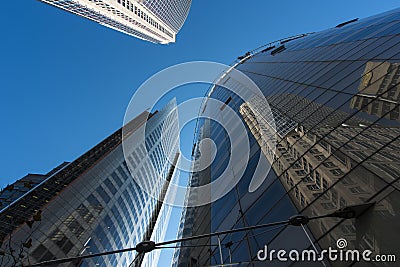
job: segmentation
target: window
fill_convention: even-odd
[[[139,165],[140,160],[137,154],[138,153],[133,152],[135,153],[132,153],[132,154],[135,159],[137,164],[138,163]]]
[[[62,251],[66,254],[68,254],[74,246],[72,242],[68,239],[67,239],[63,247],[62,246]]]
[[[90,213],[90,212],[87,207],[82,204],[76,209],[76,210],[79,215],[83,218],[84,217],[88,214]]]
[[[349,189],[352,193],[356,194],[365,193],[365,191],[359,186],[355,187]]]
[[[102,186],[99,186],[96,191],[97,191],[97,192],[102,198],[106,204],[111,200],[110,196],[107,193]]]
[[[117,173],[113,172],[111,175],[113,179],[116,183],[118,187],[121,187],[123,183],[122,182],[120,178],[118,177]],[[121,167],[118,167],[118,169],[119,171]]]
[[[345,185],[354,184],[354,182],[350,177],[346,176],[347,177],[342,177],[344,178],[340,181]]]
[[[337,151],[336,151],[334,155],[336,159],[338,159],[341,163],[346,164],[346,157],[341,152]]]
[[[101,206],[100,203],[96,197],[92,194],[87,198],[88,203],[94,206]]]
[[[48,252],[47,248],[41,244],[42,245],[40,245],[32,252],[32,256],[38,260],[38,261],[42,259],[42,255],[46,252]]]
[[[294,169],[301,169],[302,167],[301,163],[297,161],[297,162],[294,163],[292,167]]]
[[[343,197],[340,197],[340,208],[342,208],[346,206],[347,204],[347,203]]]
[[[295,197],[299,199],[299,190],[297,186],[295,189]]]
[[[301,192],[300,195],[300,201],[302,206],[305,206],[305,198],[303,194]]]
[[[338,167],[332,162],[330,161],[326,161],[328,162],[324,162],[323,165],[328,168]]]
[[[314,178],[312,176],[308,175],[302,180],[302,181],[306,183],[314,182]]]
[[[307,175],[307,172],[303,170],[298,170],[300,171],[295,171],[298,176],[303,176]]]
[[[363,237],[361,241],[361,242],[360,246],[364,249],[374,250],[374,239],[371,235],[370,236],[367,232]]]
[[[321,176],[319,172],[317,171],[315,171],[315,177],[316,185],[317,183],[320,187],[321,183]]]
[[[232,98],[230,96],[221,107],[220,109],[221,111],[224,110],[227,105],[231,102]]]
[[[312,185],[308,185],[307,188],[312,191],[316,191],[320,189],[320,186],[316,184]]]
[[[352,154],[356,156],[359,160],[365,160],[368,156],[362,151],[351,151]]]
[[[353,224],[352,223],[348,224],[346,223],[342,223],[340,227],[341,227],[342,232],[345,234],[350,234],[355,233],[355,229],[356,230]]]
[[[323,187],[322,185],[324,191],[325,190],[329,187],[328,181],[324,178],[322,179],[323,183]]]
[[[328,150],[328,145],[325,141],[321,140],[319,143],[319,145],[325,149],[326,150]]]
[[[314,171],[313,167],[309,162],[308,167],[309,173],[312,173]]]
[[[336,208],[336,205],[332,204],[334,203],[329,202],[327,203],[322,203],[320,204],[324,207],[322,208],[328,209],[332,209]]]
[[[335,189],[331,189],[330,191],[332,198],[332,202],[335,203],[336,203],[338,199],[338,195]]]
[[[84,231],[84,229],[80,224],[74,217],[67,225],[68,229],[79,239],[83,233]]]
[[[329,170],[333,175],[338,176],[345,174],[339,169],[331,169],[333,170]]]
[[[104,182],[104,183],[110,191],[112,195],[115,195],[117,191],[117,190],[110,180],[109,179],[108,177]]]
[[[308,164],[307,160],[304,158],[303,159],[303,163],[305,170],[307,168]]]

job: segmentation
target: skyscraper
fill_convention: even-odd
[[[163,204],[164,197],[170,194],[168,184],[176,178],[175,165],[179,156],[178,151],[177,114],[175,99],[159,111],[152,113],[144,112],[125,125],[124,132],[121,128],[71,163],[64,163],[45,175],[30,174],[4,189],[0,193],[1,206],[0,215],[1,266],[13,266],[20,262],[26,265],[55,259],[79,256],[131,247],[145,240],[162,241],[164,237],[171,208]],[[130,252],[69,262],[63,266],[128,266],[133,263],[135,252]],[[158,250],[137,259],[134,266],[155,266],[159,256]],[[171,162],[163,152],[162,145],[169,141],[168,147],[173,147],[172,151],[168,151],[174,160]],[[161,140],[161,129],[164,136],[168,136],[168,140]],[[145,138],[141,139],[140,131],[145,131]]]
[[[168,44],[166,43],[175,42],[176,35],[183,25],[189,12],[191,4],[191,0],[165,0],[161,1],[149,0],[39,0],[45,3],[52,5],[96,22],[102,25],[135,37],[155,43]]]
[[[185,207],[183,210],[181,222],[179,226],[178,236],[182,237],[195,236],[202,233],[208,233],[211,231],[210,218],[210,205],[205,205],[192,207],[193,204],[200,202],[209,202],[206,196],[201,195],[187,191],[185,202]],[[209,257],[210,241],[208,237],[187,242],[180,242],[174,254],[172,265],[176,266],[179,262],[179,266],[195,266],[199,262],[205,262]],[[193,169],[189,176],[190,187],[198,187],[210,183],[210,169],[208,168],[201,171],[196,171],[199,167],[200,149],[198,144],[193,151],[194,163]],[[209,121],[205,121],[204,126],[199,129],[199,140],[210,137],[210,132]],[[203,259],[191,257],[191,254],[202,255]],[[209,148],[203,148],[206,152]]]
[[[250,155],[242,175],[238,178],[237,163],[232,173],[232,181],[240,179],[233,189],[222,198],[209,205],[209,217],[196,215],[196,207],[185,210],[182,217],[181,237],[194,236],[288,220],[293,215],[300,214],[310,217],[327,215],[346,207],[365,204],[368,209],[358,217],[349,219],[325,217],[311,221],[303,227],[284,224],[278,226],[237,232],[209,237],[202,245],[197,241],[185,241],[176,252],[175,267],[231,264],[243,266],[266,266],[257,256],[257,252],[266,245],[271,249],[298,250],[311,249],[318,253],[329,247],[337,249],[337,241],[344,238],[347,242],[347,249],[371,250],[374,254],[400,254],[396,239],[400,232],[397,222],[400,209],[399,200],[400,154],[398,107],[398,64],[400,60],[400,8],[392,11],[361,20],[352,20],[325,31],[288,38],[270,43],[239,58],[233,67],[247,75],[260,89],[263,93],[245,101],[229,89],[243,85],[225,73],[219,84],[211,87],[207,97],[221,101],[221,109],[204,105],[200,111],[216,114],[220,122],[200,118],[198,132],[207,132],[218,149],[216,158],[209,167],[208,179],[212,182],[218,179],[232,157],[230,137],[222,126],[234,120],[226,111],[226,105],[237,113],[248,131],[239,138],[235,135],[234,144],[248,139]],[[304,262],[288,260],[284,262],[275,258],[270,266],[380,266],[375,262]],[[185,226],[204,218],[209,228],[194,228],[188,232],[184,232]],[[260,161],[271,167],[269,172],[255,174],[255,170]],[[261,185],[253,191],[249,189],[254,178],[260,178]],[[196,144],[200,143],[204,135],[198,134]]]

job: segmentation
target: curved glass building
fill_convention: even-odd
[[[152,113],[144,112],[124,126],[124,132],[120,129],[108,137],[93,148],[72,162],[63,164],[45,175],[30,174],[13,184],[0,191],[0,266],[28,266],[56,259],[76,257],[134,247],[144,240],[163,241],[167,230],[167,224],[172,208],[162,204],[167,194],[173,194],[169,189],[169,183],[176,178],[175,165],[178,158],[178,120],[175,100],[171,100],[162,110]],[[76,260],[55,266],[157,266],[160,250],[139,257],[133,264],[136,255],[135,251],[93,258]],[[174,153],[174,162],[170,162],[162,151],[161,131],[167,136]],[[137,133],[146,128],[144,141]],[[132,144],[122,147],[122,141]]]
[[[222,77],[220,85],[211,88],[208,97],[222,101],[221,108],[212,110],[205,104],[201,111],[215,114],[221,119],[219,123],[205,119],[199,120],[196,147],[202,138],[212,138],[218,149],[216,158],[206,172],[192,174],[192,186],[217,179],[229,163],[231,147],[228,134],[222,125],[231,119],[225,112],[227,105],[239,115],[248,132],[240,137],[249,141],[250,156],[242,177],[234,177],[238,172],[232,171],[232,180],[239,180],[234,189],[220,199],[207,206],[186,209],[183,214],[180,235],[186,237],[288,220],[293,215],[300,214],[310,217],[320,217],[303,226],[282,225],[238,232],[183,242],[175,254],[174,266],[289,266],[396,266],[393,258],[400,255],[398,240],[400,229],[398,222],[400,209],[400,152],[400,8],[392,11],[364,19],[345,22],[325,31],[279,40],[240,57],[233,67],[247,75],[263,92],[245,101],[224,87],[242,86],[227,74]],[[288,257],[289,251],[311,250],[317,257],[330,248],[339,251],[371,251],[370,260],[340,257],[335,260],[326,257],[319,261],[304,261]],[[270,165],[270,171],[259,175],[262,182],[254,191],[248,188],[254,176],[254,171],[261,161]],[[339,218],[337,211],[347,208],[351,211],[351,219]],[[287,251],[286,260],[278,259],[276,252],[281,249]],[[265,259],[266,249],[275,251],[274,257]],[[383,254],[386,263],[377,262]]]
[[[96,22],[104,26],[147,41],[164,44],[175,42],[176,35],[183,25],[188,15],[192,1],[190,0],[132,0],[39,0],[43,2]]]

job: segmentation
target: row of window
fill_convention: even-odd
[[[127,33],[152,42],[158,43],[159,41],[141,32],[137,31],[118,22],[108,17],[96,12],[89,8],[78,4],[74,1],[70,0],[47,0],[56,6],[60,7],[66,10],[71,11],[82,16],[104,24],[114,28],[120,29],[122,31]],[[129,18],[116,9],[100,0],[89,0],[102,8],[106,9],[114,14],[124,18],[134,24],[134,20]],[[144,28],[144,25],[138,25],[139,27]],[[153,33],[161,38],[161,36],[156,33]]]
[[[148,15],[141,9],[128,0],[118,0],[116,1],[128,10],[132,12],[139,17],[148,22],[148,23],[162,32],[165,33],[172,38],[174,36],[170,32],[157,22]]]

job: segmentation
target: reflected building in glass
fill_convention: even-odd
[[[400,110],[399,106],[396,106],[400,98],[400,86],[398,85],[400,76],[400,63],[382,62],[378,62],[372,61],[367,63],[364,72],[362,81],[359,87],[359,94],[353,97],[351,104],[351,108],[360,110],[369,114],[375,115],[380,117],[384,116],[391,120],[400,120]],[[377,98],[374,103],[370,104],[369,103],[373,98]]]
[[[257,95],[245,101],[224,87],[232,88],[238,85],[228,74],[221,78],[220,86],[212,86],[207,98],[220,100],[222,108],[213,110],[205,104],[201,112],[207,111],[222,119],[219,123],[200,118],[198,132],[204,132],[204,127],[208,127],[209,136],[215,143],[218,150],[216,158],[209,167],[208,180],[215,181],[231,159],[229,136],[221,125],[233,118],[227,117],[222,106],[227,105],[239,114],[248,131],[241,138],[249,140],[250,157],[238,184],[222,198],[210,204],[209,211],[208,230],[196,228],[189,232],[181,231],[181,237],[198,235],[287,220],[293,215],[302,214],[310,217],[327,215],[347,206],[366,204],[374,204],[357,218],[347,219],[328,217],[310,221],[306,227],[285,225],[226,234],[210,238],[204,249],[200,249],[193,241],[184,242],[176,252],[174,266],[218,266],[231,264],[237,266],[348,266],[381,266],[375,262],[304,262],[286,261],[260,262],[256,253],[266,245],[270,249],[301,250],[310,249],[318,252],[329,247],[337,250],[337,240],[343,238],[347,240],[347,249],[371,250],[373,255],[386,254],[400,255],[397,239],[400,233],[397,214],[400,210],[399,180],[400,176],[399,72],[400,54],[400,9],[360,20],[353,20],[324,31],[285,39],[272,43],[238,58],[234,68],[246,74],[262,91],[262,96]],[[260,175],[262,183],[255,191],[248,190],[259,160],[271,165],[270,171]],[[197,134],[197,144],[205,136]],[[395,266],[395,263],[386,262],[382,266]],[[186,216],[182,216],[183,230]],[[197,221],[198,216],[188,221]]]
[[[175,164],[179,157],[178,150],[178,120],[175,100],[171,100],[162,110],[153,113],[143,112],[124,126],[124,132],[121,128],[71,163],[64,163],[46,175],[38,175],[30,174],[13,184],[8,186],[0,192],[1,207],[0,216],[1,266],[14,266],[20,264],[28,265],[49,260],[93,254],[132,247],[145,240],[163,241],[165,236],[171,210],[171,206],[163,205],[163,200],[172,193],[167,185],[176,178]],[[57,266],[131,266],[156,266],[159,258],[160,250],[142,256],[132,265],[136,255],[134,251],[70,262]],[[162,145],[169,141],[168,147],[174,148],[170,155],[165,155]],[[145,130],[145,138],[141,140],[139,132]],[[122,147],[122,142],[128,142],[132,145]],[[162,135],[169,138],[162,139]]]

